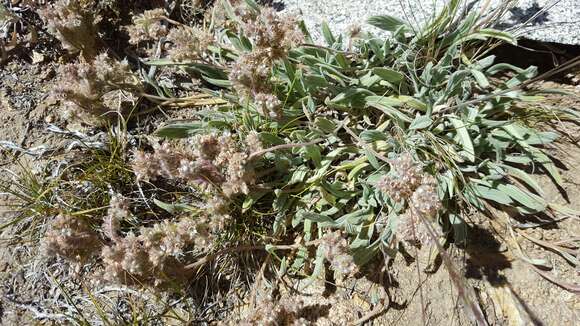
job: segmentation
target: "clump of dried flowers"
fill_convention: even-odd
[[[239,9],[237,14],[241,16],[242,28],[246,35],[254,44],[251,52],[241,54],[233,64],[229,76],[234,88],[243,101],[250,101],[254,103],[258,112],[262,115],[277,118],[282,117],[281,102],[274,93],[270,81],[271,71],[275,61],[285,57],[293,46],[302,42],[303,34],[298,28],[295,20],[290,17],[281,17],[272,8],[266,8],[261,11],[259,15],[253,15],[250,11]]]
[[[128,26],[125,28],[128,33],[130,38],[129,43],[136,45],[142,42],[152,41],[156,41],[168,34],[168,28],[162,23],[165,16],[165,11],[161,8],[155,8],[157,9],[148,10],[140,14],[136,15],[132,18],[132,25]]]
[[[207,51],[207,48],[214,42],[214,38],[212,34],[202,29],[195,27],[183,26],[179,26],[170,30],[169,34],[167,35],[167,39],[172,45],[169,47],[168,52],[169,57],[174,61],[178,62],[191,61],[203,59]]]
[[[106,215],[103,220],[102,230],[105,236],[114,241],[120,239],[121,227],[121,222],[125,220],[131,216],[129,209],[129,200],[120,194],[112,194],[109,204],[109,208]]]
[[[311,324],[307,320],[306,310],[304,306],[304,302],[298,297],[284,297],[276,302],[269,296],[259,301],[257,304],[244,319],[229,323],[229,325],[241,325],[245,326],[256,325],[272,326],[283,325],[307,325]]]
[[[420,165],[416,163],[410,153],[403,153],[398,158],[394,159],[389,162],[392,168],[392,173],[385,176],[377,183],[377,188],[386,193],[395,201],[404,201],[408,202],[408,208],[399,216],[398,221],[397,234],[401,239],[423,243],[428,243],[430,238],[425,226],[423,220],[433,219],[441,208],[441,202],[437,190],[437,180],[432,176],[424,172]]]
[[[72,116],[88,116],[102,118],[116,116],[121,113],[125,103],[132,103],[133,95],[141,92],[142,85],[138,77],[131,71],[127,62],[114,60],[104,53],[99,55],[91,62],[82,61],[64,65],[59,68],[59,81],[53,91],[55,97],[65,102],[66,106],[66,113]]]
[[[421,167],[413,159],[410,153],[402,153],[399,157],[394,159],[389,162],[392,169],[392,173],[384,176],[378,183],[377,187],[388,194],[394,201],[400,201],[409,198],[420,184],[424,174]]]
[[[187,253],[197,247],[201,248],[207,246],[212,239],[212,232],[224,223],[213,220],[218,218],[210,215],[196,217],[184,216],[176,220],[164,220],[149,227],[140,227],[137,232],[131,231],[123,236],[121,230],[121,222],[131,216],[128,199],[116,193],[111,198],[108,212],[104,219],[103,228],[104,234],[111,240],[111,244],[102,248],[101,256],[105,270],[105,278],[111,281],[128,284],[149,284],[161,286],[168,282],[176,282],[183,281],[187,278],[186,261]]]
[[[170,147],[166,144],[157,147],[153,153],[137,152],[133,163],[133,168],[138,178],[144,180],[154,180],[158,177],[181,180],[200,186],[206,190],[217,190],[227,198],[240,193],[249,194],[249,186],[255,182],[255,172],[251,164],[247,161],[251,152],[249,152],[250,147],[238,145],[233,135],[227,133],[220,136],[214,134],[197,136],[193,141],[194,150],[190,153],[184,153]],[[252,147],[256,147],[256,141],[254,136]]]
[[[278,118],[282,116],[281,102],[273,92],[270,79],[272,64],[266,57],[257,52],[243,53],[233,64],[229,76],[234,88],[243,101],[249,101],[254,103],[258,112],[262,115],[274,118]]]
[[[183,216],[175,220],[165,220],[147,227],[143,226],[133,231],[123,232],[121,226],[124,221],[131,216],[128,199],[119,194],[112,194],[107,214],[103,218],[102,229],[103,239],[85,218],[62,214],[52,220],[43,240],[43,251],[50,256],[63,256],[75,264],[87,262],[91,258],[100,257],[105,270],[104,278],[109,281],[127,284],[162,286],[170,283],[186,281],[189,274],[187,268],[189,253],[196,248],[205,248],[212,242],[215,232],[224,225],[224,216],[218,216],[210,213],[200,216]]]
[[[159,287],[166,282],[177,282],[182,281],[187,277],[186,264],[183,260],[187,251],[192,250],[195,243],[195,239],[198,235],[196,223],[189,217],[185,217],[176,222],[164,221],[151,227],[142,227],[139,231],[139,236],[132,232],[120,238],[116,238],[112,245],[103,247],[101,255],[105,269],[105,278],[111,281],[127,284],[152,284]]]
[[[292,47],[302,42],[304,38],[302,31],[298,27],[296,20],[292,17],[287,16],[283,17],[277,14],[275,10],[271,8],[265,8],[261,10],[259,15],[243,21],[242,25],[245,35],[253,41],[253,51],[258,52],[270,60],[268,61],[273,61],[285,58]]]
[[[100,21],[100,17],[93,10],[94,1],[68,0],[59,0],[52,4],[47,5],[46,8],[39,10],[39,13],[46,23],[47,30],[60,40],[64,48],[72,52],[81,52],[84,58],[89,59],[94,58],[97,54],[97,44],[98,31],[96,24]]]
[[[102,246],[102,242],[99,238],[97,233],[91,226],[87,220],[81,217],[63,214],[59,214],[55,219],[50,222],[49,227],[44,237],[43,249],[46,254],[52,256],[58,255],[64,257],[73,262],[77,263],[81,263],[97,254]]]
[[[321,239],[321,243],[320,245],[324,253],[325,258],[329,261],[333,270],[344,277],[353,275],[359,270],[352,256],[349,252],[349,248],[347,240],[342,235],[341,231],[338,230],[333,232],[327,232]]]

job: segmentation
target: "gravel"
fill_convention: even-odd
[[[364,22],[368,17],[376,15],[391,15],[407,21],[416,28],[420,26],[437,12],[446,1],[442,0],[283,0],[285,7],[284,12],[301,15],[316,40],[321,42],[320,27],[322,21],[327,21],[334,33],[345,33],[350,25],[361,25],[365,31],[378,31]],[[520,0],[517,4],[504,18],[498,27],[504,29],[512,29],[516,35],[535,40],[575,45],[580,45],[580,0]],[[491,0],[490,8],[494,8],[506,0]],[[539,12],[540,13],[522,29],[522,25]],[[478,4],[487,1],[473,1]],[[480,5],[475,3],[475,9]]]

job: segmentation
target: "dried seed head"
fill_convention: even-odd
[[[169,179],[176,179],[180,177],[179,168],[183,165],[181,165],[183,160],[188,159],[182,153],[178,152],[167,143],[165,143],[160,146],[156,146],[153,158],[156,161],[154,165],[159,166],[158,174],[163,177]]]
[[[413,193],[409,201],[409,207],[404,214],[400,216],[397,234],[401,239],[425,244],[429,243],[433,240],[428,231],[425,223],[432,223],[429,220],[434,218],[442,206],[437,191],[437,181],[433,176],[425,174],[422,178],[421,184]],[[431,228],[435,233],[441,230],[433,224]]]
[[[238,320],[230,325],[241,325],[245,326],[256,325],[268,326],[289,325],[310,325],[311,323],[307,322],[305,312],[303,300],[297,297],[285,297],[277,302],[274,301],[271,296],[269,296],[260,300],[255,308],[251,310],[249,314],[242,320]]]
[[[233,64],[230,71],[229,78],[232,83],[235,90],[244,100],[251,99],[255,94],[264,93],[271,93],[271,86],[270,79],[272,64],[260,52],[251,52],[240,55],[238,58]]]
[[[94,117],[116,117],[120,112],[114,110],[124,107],[120,102],[115,108],[107,106],[106,103],[112,103],[115,98],[122,102],[132,99],[127,96],[119,97],[119,95],[135,93],[139,93],[142,89],[142,85],[138,79],[131,71],[126,61],[120,61],[112,60],[105,52],[96,57],[92,63],[82,62],[64,65],[59,68],[59,81],[53,90],[55,97],[66,102],[68,106],[73,112],[69,112],[73,116],[81,116],[86,115]],[[115,93],[111,98],[111,93]]]
[[[186,279],[184,255],[191,250],[199,237],[203,237],[198,230],[198,222],[188,217],[175,222],[164,221],[151,227],[141,227],[139,236],[131,232],[111,245],[103,248],[101,255],[105,269],[105,278],[112,281],[128,284],[151,284],[159,286],[169,281],[182,281]]]
[[[135,152],[134,157],[132,161],[132,168],[138,180],[143,180],[145,181],[154,180],[157,178],[157,174],[159,170],[156,160],[153,159],[153,154],[144,152],[139,150]]]
[[[111,281],[116,281],[128,284],[132,284],[143,275],[147,272],[151,270],[151,265],[149,262],[147,253],[140,240],[134,233],[129,233],[120,241],[115,242],[112,246],[108,246],[104,247],[101,253],[101,257],[105,268],[105,278]]]
[[[294,45],[303,41],[303,35],[293,18],[281,18],[272,8],[264,8],[257,17],[250,11],[238,9],[238,14],[242,16],[244,33],[254,42],[252,52],[241,54],[232,66],[229,78],[242,101],[254,101],[258,112],[262,115],[277,119],[282,117],[281,102],[274,93],[270,81],[271,71],[275,61],[287,56],[289,51]]]
[[[403,240],[425,243],[429,238],[422,221],[426,218],[434,218],[441,207],[441,202],[438,195],[436,178],[422,171],[420,165],[415,162],[408,152],[389,162],[392,169],[392,173],[382,178],[377,184],[377,188],[385,192],[396,201],[406,200],[408,203],[408,209],[399,217],[397,231],[397,236]]]
[[[405,213],[400,215],[397,226],[396,235],[400,240],[423,245],[428,245],[435,241],[427,229],[426,223],[429,223],[431,229],[435,234],[436,238],[443,236],[438,226],[427,220],[423,220],[411,210],[407,210]]]
[[[247,194],[249,193],[249,186],[255,182],[255,174],[253,170],[246,165],[247,153],[238,152],[233,155],[228,162],[226,182],[222,186],[222,190],[227,197],[230,197],[236,194],[242,193]]]
[[[96,43],[98,30],[96,24],[100,21],[100,17],[96,15],[90,5],[92,1],[70,0],[59,0],[53,4],[45,6],[47,7],[38,11],[40,15],[46,23],[47,30],[61,41],[64,48],[72,52],[81,52],[86,59],[93,58],[96,54]]]
[[[268,116],[274,118],[279,118],[282,114],[281,107],[282,102],[272,93],[272,86],[270,82],[270,76],[272,68],[272,64],[262,55],[255,51],[248,53],[243,53],[233,65],[229,76],[234,88],[243,101],[251,101],[255,103],[258,111],[261,115]]]
[[[261,141],[259,136],[257,132],[253,131],[251,131],[246,137],[245,142],[246,140],[247,147],[250,153],[258,152],[259,151],[263,150],[262,142]]]
[[[101,241],[96,232],[92,229],[87,221],[80,217],[65,215],[60,214],[51,222],[44,238],[43,248],[46,254],[51,256],[58,255],[66,258],[74,262],[83,262],[94,255],[98,253],[102,245]]]
[[[220,145],[220,141],[219,137],[214,134],[210,134],[208,135],[199,135],[195,136],[193,140],[194,148],[194,155],[200,157],[204,159],[211,160],[215,159],[218,154],[219,154],[221,150]]]
[[[188,246],[193,244],[193,238],[196,234],[195,224],[188,218],[184,218],[176,223],[165,220],[149,228],[141,227],[140,234],[140,238],[149,255],[149,259],[154,268],[162,268],[169,258],[173,258],[178,259],[183,256]]]
[[[208,190],[214,187],[219,187],[224,181],[226,177],[224,175],[220,167],[216,166],[212,161],[199,158],[193,161],[188,161],[186,160],[182,161],[182,167],[184,163],[188,165],[189,169],[188,173],[181,172],[179,176],[181,179],[200,186]]]
[[[326,258],[330,263],[334,271],[335,271],[344,276],[353,276],[358,270],[358,268],[354,261],[353,257],[349,253],[349,249],[347,240],[342,235],[340,231],[335,231],[333,232],[328,232],[322,237],[322,241],[320,245],[323,249]]]
[[[229,133],[225,133],[219,137],[219,153],[215,159],[214,158],[214,163],[218,166],[227,166],[228,163],[233,154],[239,152],[239,147],[236,142],[233,136]]]
[[[120,222],[128,218],[131,214],[129,210],[129,200],[120,194],[115,194],[111,196],[108,210],[106,215],[103,220],[103,224],[102,228],[105,235],[111,240],[116,241],[120,239]]]
[[[270,117],[271,118],[277,119],[282,117],[282,112],[281,107],[282,103],[276,96],[272,94],[259,93],[254,95],[254,103],[256,104],[256,108],[261,115]]]
[[[173,44],[168,51],[169,57],[176,62],[191,61],[197,60],[203,57],[208,48],[214,41],[213,35],[201,29],[194,27],[179,26],[170,30],[169,34],[167,36],[167,40]]]
[[[255,183],[255,174],[253,168],[247,162],[248,152],[237,144],[231,134],[225,134],[219,137],[212,135],[198,136],[194,141],[194,152],[189,154],[184,153],[165,144],[156,148],[154,154],[147,154],[140,152],[136,153],[133,163],[133,168],[138,179],[153,180],[158,177],[188,182],[200,186],[207,191],[218,188],[228,197],[241,193],[248,194],[250,185]]]
[[[356,38],[360,36],[362,29],[360,25],[357,24],[353,24],[348,27],[347,32],[348,37],[352,39],[352,38]]]
[[[429,218],[434,218],[439,210],[441,209],[441,202],[438,195],[436,187],[433,183],[434,178],[430,176],[423,179],[427,179],[425,183],[419,186],[411,196],[410,204],[410,208],[413,210],[414,214],[418,214],[424,217]]]
[[[167,27],[162,24],[163,18],[165,15],[165,11],[161,8],[150,10],[148,10],[139,15],[135,15],[132,19],[133,24],[126,27],[128,33],[130,38],[129,42],[132,44],[137,44],[141,42],[158,40],[162,37],[166,36],[168,32]]]
[[[424,174],[419,164],[417,164],[409,153],[404,153],[397,158],[390,161],[391,169],[392,170],[391,174],[384,176],[377,184],[377,188],[386,193],[397,202],[409,198],[421,183],[423,175]]]
[[[290,17],[280,17],[277,12],[271,8],[264,8],[256,18],[252,19],[244,20],[243,29],[246,36],[252,40],[256,49],[271,60],[275,60],[283,58],[287,56],[290,49],[297,44],[303,42],[303,34],[299,28],[294,18]]]

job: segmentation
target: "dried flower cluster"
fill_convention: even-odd
[[[444,235],[434,221],[426,220],[421,220],[420,217],[411,210],[408,210],[399,216],[396,233],[399,239],[413,243],[416,243],[424,245],[430,244],[438,238]],[[435,237],[430,234],[433,232]],[[428,228],[430,228],[431,232],[429,232]]]
[[[107,216],[104,218],[103,229],[104,233],[113,243],[109,246],[103,247],[101,255],[105,269],[105,278],[112,281],[128,284],[140,283],[145,284],[161,285],[169,281],[182,281],[187,275],[183,259],[188,251],[197,246],[201,247],[206,245],[210,239],[210,231],[211,222],[208,218],[200,217],[184,217],[176,221],[165,220],[150,227],[141,227],[138,231],[138,236],[133,231],[121,236],[120,223],[131,215],[128,200],[119,194],[112,196]]]
[[[49,228],[45,235],[43,244],[45,253],[52,256],[57,255],[64,257],[74,262],[82,262],[98,253],[102,245],[97,233],[93,230],[88,222],[85,218],[74,216],[61,214],[51,221]]]
[[[168,50],[168,55],[173,61],[180,62],[197,60],[203,58],[208,48],[214,41],[213,35],[205,30],[195,27],[180,26],[170,30],[169,34],[167,36],[167,40],[173,44]]]
[[[253,48],[251,52],[242,54],[233,65],[229,77],[236,91],[243,100],[253,101],[259,114],[273,118],[278,118],[282,117],[281,102],[274,93],[270,80],[271,71],[275,61],[287,56],[292,46],[301,42],[303,38],[303,34],[298,28],[294,19],[287,17],[281,17],[272,9],[267,8],[261,11],[260,15],[256,16],[251,14],[247,11],[237,10],[244,22],[242,27],[248,38],[253,41]]]
[[[158,9],[148,10],[132,18],[132,24],[126,28],[130,38],[129,42],[135,45],[145,41],[155,41],[167,35],[168,31],[167,27],[162,24],[165,12],[162,8],[156,8]]]
[[[263,150],[263,146],[259,136],[257,132],[253,131],[250,131],[246,137],[245,141],[247,145],[249,152],[253,153],[258,152]]]
[[[410,153],[405,153],[389,162],[392,169],[392,173],[383,177],[378,183],[377,187],[388,194],[394,201],[400,201],[409,198],[420,184],[424,174],[421,167],[415,163]]]
[[[227,198],[236,194],[249,192],[249,186],[255,182],[255,173],[252,167],[248,164],[247,159],[250,153],[240,148],[231,134],[225,134],[220,136],[212,134],[198,136],[193,140],[194,146],[192,153],[183,153],[171,148],[167,144],[157,147],[154,153],[138,152],[134,160],[133,168],[138,178],[145,180],[154,180],[158,177],[182,180],[201,186],[206,189],[220,189]],[[257,146],[255,136],[252,140],[252,148]]]
[[[127,97],[131,99],[129,95],[140,92],[142,86],[139,80],[131,71],[126,61],[119,62],[110,58],[104,53],[97,56],[94,61],[89,63],[83,61],[61,66],[59,70],[60,79],[54,90],[56,97],[66,102],[68,110],[71,115],[88,115],[96,117],[114,116],[114,112],[120,112]],[[118,98],[123,95],[123,99]]]
[[[243,321],[241,320],[231,324],[247,326],[259,325],[266,326],[272,326],[285,325],[292,326],[311,325],[305,318],[305,314],[304,303],[301,299],[294,297],[285,297],[276,302],[270,297],[261,300],[257,305]]]
[[[421,185],[414,191],[409,202],[411,210],[416,214],[424,217],[433,218],[441,207],[441,203],[438,195],[436,186],[437,182],[433,176],[429,175],[424,175],[422,179]]]
[[[43,248],[46,255],[64,257],[74,263],[82,263],[100,254],[105,270],[104,278],[111,281],[127,284],[147,284],[161,286],[169,282],[185,281],[188,275],[186,268],[186,254],[196,248],[205,248],[213,239],[211,234],[224,225],[223,218],[209,214],[205,216],[193,217],[187,216],[175,221],[164,220],[150,227],[140,227],[136,233],[131,231],[125,234],[121,233],[121,223],[131,215],[128,200],[119,194],[112,195],[107,215],[103,219],[102,232],[110,240],[108,245],[103,245],[106,243],[84,218],[59,214],[50,224],[43,241]]]
[[[362,27],[360,25],[356,24],[352,24],[348,26],[346,33],[349,38],[356,38],[360,36],[362,31]]]
[[[260,53],[260,55],[265,57],[272,61],[278,60],[287,57],[289,51],[293,46],[302,42],[304,37],[294,18],[290,17],[280,17],[273,8],[264,8],[257,17],[244,20],[242,28],[246,36],[253,41],[253,51]]]
[[[272,118],[279,118],[282,114],[281,101],[273,93],[272,87],[269,81],[272,67],[271,63],[268,59],[257,52],[249,52],[241,55],[233,65],[229,76],[234,88],[243,101],[253,101],[258,111],[261,115],[268,116]]]
[[[207,8],[208,8],[207,1],[203,0],[181,0],[179,6],[179,10],[183,21],[188,22],[194,21],[199,15],[204,13]],[[208,14],[214,15],[212,11],[224,6],[216,6],[211,9]]]
[[[115,194],[111,196],[111,197],[107,214],[103,220],[103,224],[102,229],[105,236],[114,241],[116,241],[120,238],[121,222],[129,217],[131,214],[129,210],[129,203],[128,199],[119,194]]]
[[[325,257],[330,263],[333,270],[344,276],[352,276],[359,270],[352,256],[349,252],[349,248],[347,240],[342,236],[341,231],[335,231],[333,232],[327,232],[321,239],[322,241],[320,245],[324,253]]]
[[[60,0],[39,11],[46,24],[48,31],[60,40],[64,48],[72,52],[81,52],[84,57],[88,59],[95,57],[97,53],[97,49],[96,45],[97,39],[97,29],[96,25],[101,18],[92,11],[93,1],[69,0]]]
[[[437,181],[434,177],[423,172],[421,167],[414,161],[410,153],[405,153],[390,162],[393,173],[382,178],[377,184],[377,188],[386,193],[396,201],[404,200],[408,201],[409,207],[404,213],[399,216],[399,222],[397,230],[398,235],[402,240],[417,241],[423,243],[428,242],[429,237],[422,222],[422,218],[426,218],[430,219],[434,218],[441,207],[441,203],[437,191]]]
[[[157,286],[169,281],[182,281],[186,275],[185,264],[182,260],[184,253],[193,248],[197,235],[197,225],[192,218],[187,217],[175,222],[164,221],[149,228],[141,227],[139,236],[130,231],[124,238],[117,238],[113,245],[104,247],[102,251],[102,257],[105,268],[105,278],[109,280],[129,284],[140,283],[153,284]]]

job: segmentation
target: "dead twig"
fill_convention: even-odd
[[[380,315],[386,311],[390,304],[390,301],[389,303],[385,305],[386,304],[382,303],[376,307],[371,311],[361,318],[352,323],[353,326],[358,325],[360,325],[370,320],[375,318]]]

